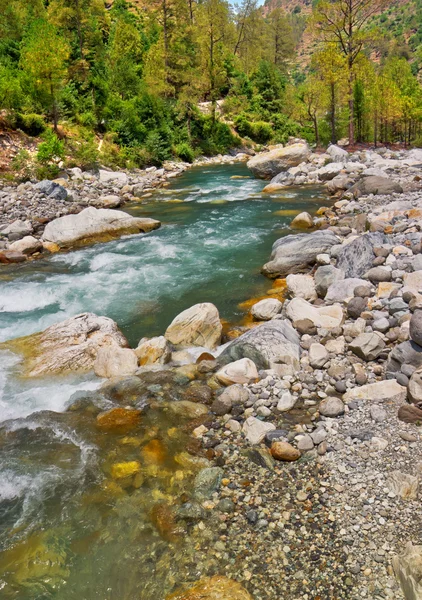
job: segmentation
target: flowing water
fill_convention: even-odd
[[[99,432],[94,420],[99,411],[119,404],[117,397],[95,392],[101,383],[93,375],[25,380],[19,376],[19,357],[3,351],[0,357],[0,451],[0,598],[16,600],[60,599],[159,600],[176,584],[195,575],[194,540],[201,535],[201,528],[175,517],[175,507],[189,499],[190,480],[205,463],[190,446],[189,430],[198,424],[171,414],[166,403],[184,397],[183,385],[179,381],[146,380],[129,403],[138,408],[148,399],[151,407],[129,431]],[[193,168],[148,199],[126,208],[132,215],[158,218],[163,227],[149,234],[130,237],[2,270],[0,274],[0,341],[30,334],[86,310],[113,318],[134,346],[141,337],[162,334],[177,313],[198,302],[214,302],[222,318],[236,324],[245,314],[238,305],[249,298],[264,294],[270,285],[260,273],[260,268],[268,259],[273,241],[289,232],[288,225],[294,215],[305,210],[311,213],[327,201],[320,189],[306,188],[262,195],[263,182],[250,178],[244,164]],[[116,464],[132,465],[133,473],[116,476]]]

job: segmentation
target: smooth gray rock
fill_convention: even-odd
[[[316,262],[317,255],[326,253],[334,245],[338,243],[338,239],[333,232],[327,230],[323,230],[307,234],[301,234],[289,235],[276,241],[273,246],[270,261],[263,266],[262,272],[269,277],[274,278],[280,276],[285,276],[291,273],[299,273],[305,271]]]
[[[360,297],[354,297],[347,303],[347,312],[350,317],[355,319],[359,318],[362,312],[366,309],[367,305],[367,299]]]
[[[422,367],[422,347],[410,340],[397,345],[390,354],[386,369],[390,373],[395,373],[401,370],[401,365],[410,365],[416,368]]]
[[[375,255],[373,250],[374,246],[381,246],[385,241],[385,235],[378,233],[367,233],[357,238],[348,244],[339,252],[336,266],[344,271],[346,278],[361,277],[371,268]]]
[[[355,197],[358,198],[362,196],[366,196],[371,194],[376,195],[386,195],[394,193],[403,193],[403,189],[401,185],[387,177],[373,176],[369,176],[367,177],[363,177],[360,181],[350,188],[349,192],[352,192]]]
[[[275,148],[274,150],[264,153],[259,153],[248,161],[247,166],[252,172],[255,177],[263,179],[271,179],[279,173],[297,165],[307,160],[311,152],[307,143],[299,143],[288,146]]]
[[[344,404],[342,400],[336,397],[328,397],[322,401],[319,406],[319,411],[323,416],[330,417],[336,417],[340,415],[344,414]]]
[[[349,298],[353,298],[355,288],[367,283],[363,280],[358,278],[346,278],[335,283],[330,286],[325,297],[325,301],[328,303],[339,302],[343,302]]]
[[[217,490],[220,486],[223,473],[222,469],[219,467],[206,467],[199,472],[196,476],[193,483],[194,496],[198,499],[206,499],[211,497],[212,493]]]
[[[391,269],[382,266],[378,266],[372,268],[367,271],[366,276],[372,283],[387,282],[391,281],[392,275]]]
[[[225,364],[244,358],[249,358],[261,369],[266,369],[271,368],[272,363],[290,364],[298,366],[298,362],[300,355],[299,337],[289,320],[274,320],[256,327],[248,331],[238,338],[231,342],[218,358],[220,363]]]
[[[419,309],[414,312],[411,318],[410,323],[410,330],[409,328],[410,338],[417,344],[422,346],[422,310]]]
[[[383,351],[385,347],[385,343],[379,334],[375,333],[364,333],[355,338],[349,345],[350,350],[359,357],[366,361],[371,361],[376,359]]]
[[[416,404],[422,401],[422,371],[416,370],[412,375],[409,381],[408,388],[408,397],[409,401]]]
[[[319,266],[315,273],[314,278],[316,290],[319,297],[324,298],[330,286],[335,283],[344,279],[344,272],[337,268],[332,265]]]

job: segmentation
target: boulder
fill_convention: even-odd
[[[403,499],[416,500],[418,491],[419,481],[417,477],[396,470],[392,472],[387,479],[387,486],[391,492]]]
[[[361,285],[368,285],[366,281],[358,278],[353,277],[349,278],[343,279],[332,284],[328,289],[325,298],[326,302],[332,303],[337,302],[344,302],[353,297],[355,288]]]
[[[312,217],[309,213],[305,212],[303,212],[294,217],[294,218],[291,222],[290,226],[294,229],[307,229],[312,228],[314,224],[313,221]]]
[[[255,177],[262,179],[270,179],[281,172],[286,171],[291,167],[296,166],[307,160],[311,153],[309,146],[305,143],[299,143],[284,147],[279,147],[269,152],[258,154],[248,161],[247,165]]]
[[[116,195],[105,195],[100,197],[96,203],[97,204],[101,207],[110,209],[119,207],[122,203],[122,198]]]
[[[14,242],[9,246],[9,251],[12,251],[22,253],[26,255],[31,255],[37,252],[42,251],[43,247],[41,241],[32,236],[26,236],[21,239]]]
[[[138,358],[139,364],[141,366],[155,364],[166,364],[170,359],[171,354],[168,342],[164,336],[159,336],[146,340],[142,340],[135,350],[135,353]]]
[[[349,177],[347,175],[339,174],[325,184],[327,191],[332,195],[334,195],[341,191],[344,191],[350,188],[353,182],[353,180]]]
[[[222,399],[225,403],[228,399],[232,405],[244,405],[250,398],[250,393],[248,389],[242,385],[238,384],[234,384],[225,388],[222,393],[218,397],[218,399]]]
[[[242,430],[246,438],[250,444],[255,445],[259,444],[263,441],[265,437],[268,432],[277,429],[273,423],[264,422],[252,416],[245,420],[243,425]]]
[[[392,564],[395,576],[400,583],[404,596],[406,600],[422,600],[422,545],[417,546],[408,541],[404,550],[401,555],[395,555],[392,559]]]
[[[328,362],[329,358],[329,354],[326,349],[322,344],[318,343],[312,343],[309,349],[309,362],[311,367],[315,369],[319,369],[323,368],[326,363]]]
[[[265,193],[272,193],[285,189],[286,186],[284,184],[275,182],[271,182],[271,183],[264,187],[264,189],[262,191]]]
[[[27,255],[20,252],[12,251],[14,250],[3,250],[5,251],[0,251],[0,263],[5,264],[9,264],[25,262],[27,259]]]
[[[248,384],[258,380],[258,372],[255,363],[248,358],[243,358],[241,359],[223,366],[216,374],[217,380],[225,385],[240,384],[246,383]]]
[[[349,154],[347,151],[335,144],[330,144],[327,149],[326,152],[331,158],[334,161],[343,163],[349,159]]]
[[[366,176],[348,190],[357,198],[363,196],[367,196],[371,194],[376,195],[387,195],[395,193],[403,193],[403,189],[401,185],[387,177],[373,176]]]
[[[365,275],[366,278],[373,283],[387,282],[391,281],[392,277],[392,272],[390,268],[381,266],[370,268]]]
[[[344,404],[340,398],[334,397],[328,397],[321,401],[318,409],[321,415],[332,418],[344,414],[345,410]]]
[[[293,447],[290,443],[286,442],[277,441],[273,441],[271,445],[270,451],[272,456],[277,460],[283,461],[290,462],[298,460],[301,456],[301,452],[297,448]]]
[[[303,298],[306,300],[315,300],[317,296],[314,279],[312,276],[303,274],[291,274],[287,276],[286,281],[288,292],[291,297],[298,297]]]
[[[101,317],[91,313],[83,313],[52,326],[42,332],[1,344],[3,348],[7,347],[18,353],[22,353],[25,359],[25,372],[31,377],[49,374],[59,374],[69,372],[89,372],[93,367],[98,353],[101,348],[114,347],[118,346],[125,348],[128,344],[126,339],[119,330],[116,323],[109,318]]]
[[[179,314],[172,322],[167,329],[165,333],[165,338],[174,345],[180,348],[194,346],[198,346],[213,349],[217,347],[221,340],[222,326],[217,308],[212,303],[201,303],[193,306]]]
[[[214,575],[216,576],[203,578],[193,586],[185,590],[178,590],[171,594],[166,596],[165,600],[252,600],[252,597],[246,589],[238,582],[221,575]]]
[[[406,387],[399,384],[394,379],[375,382],[377,383],[369,384],[354,388],[345,393],[342,400],[346,403],[356,400],[364,400],[372,402],[382,402],[386,401],[399,402],[405,402],[407,393]]]
[[[256,320],[263,321],[268,321],[274,318],[278,314],[280,313],[283,305],[278,299],[274,298],[268,298],[260,301],[253,305],[251,309],[251,314]]]
[[[47,224],[42,237],[43,241],[56,243],[61,247],[65,247],[98,241],[104,241],[129,234],[147,233],[161,226],[160,222],[149,218],[135,218],[124,212],[110,209],[97,209],[93,207],[89,207],[77,214],[67,215],[54,220]]]
[[[299,273],[307,270],[311,265],[315,264],[317,255],[327,253],[332,246],[338,243],[338,238],[330,230],[323,230],[314,232],[310,234],[301,234],[289,235],[276,241],[273,246],[270,261],[264,265],[262,272],[270,278],[283,277],[291,273]]]
[[[271,368],[271,365],[277,363],[292,364],[299,367],[300,345],[299,347],[300,340],[298,334],[291,325],[289,321],[285,320],[274,320],[255,327],[231,342],[225,349],[219,357],[220,363],[225,364],[245,357],[251,359],[259,369],[266,369]]]
[[[316,291],[319,297],[325,298],[327,291],[331,285],[337,282],[344,280],[344,272],[340,269],[337,268],[332,265],[319,266],[315,273],[314,278]]]
[[[134,351],[128,348],[122,348],[116,344],[99,349],[94,364],[94,371],[97,376],[107,378],[121,377],[133,375],[136,371],[138,366],[138,359]]]
[[[417,344],[422,347],[422,310],[418,309],[413,314],[410,321],[409,332],[411,340]]]
[[[296,404],[297,400],[289,391],[285,391],[282,395],[279,400],[276,407],[278,412],[287,412],[293,408],[294,408],[295,404]]]
[[[399,344],[394,348],[390,354],[388,362],[386,366],[386,371],[390,373],[395,373],[400,371],[402,365],[411,365],[417,369],[422,366],[422,347],[410,340]]]
[[[422,403],[417,404],[419,405],[411,404],[413,405],[405,404],[399,407],[398,414],[398,419],[405,423],[418,424],[422,424]]]
[[[33,233],[33,228],[31,222],[29,221],[15,220],[10,224],[3,228],[0,228],[1,234],[7,236],[17,236],[13,239],[19,239],[29,235]]]
[[[344,164],[341,162],[333,162],[323,167],[319,168],[316,172],[321,182],[322,181],[329,181],[333,179],[340,174],[344,167]]]
[[[422,400],[422,370],[418,370],[414,371],[410,378],[408,386],[408,398],[411,402],[415,404],[419,404]]]
[[[328,329],[332,329],[340,326],[343,321],[343,308],[338,304],[327,306],[316,307],[301,298],[294,298],[288,304],[286,312],[287,317],[293,322],[309,318],[316,327],[320,327]]]
[[[362,277],[372,266],[375,256],[373,248],[376,246],[381,246],[385,241],[385,235],[378,233],[368,233],[360,236],[351,242],[346,244],[338,254],[336,266],[344,271],[346,278],[355,278]]]
[[[377,359],[380,354],[385,350],[385,343],[379,333],[363,333],[353,340],[349,345],[349,349],[356,355],[366,361],[372,361]]]
[[[99,171],[99,179],[101,183],[113,183],[117,184],[121,186],[127,185],[128,181],[128,176],[123,172],[119,171],[115,172],[101,169]]]

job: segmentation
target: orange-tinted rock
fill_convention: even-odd
[[[97,425],[100,430],[115,433],[119,433],[121,434],[126,433],[136,428],[140,423],[140,419],[141,411],[133,409],[128,409],[118,407],[120,408],[114,408],[108,411],[99,414],[96,419]]]
[[[240,583],[221,575],[217,575],[212,577],[202,579],[194,586],[185,591],[179,590],[172,594],[167,596],[165,600],[253,600],[251,595]]]
[[[205,352],[203,352],[198,358],[196,362],[196,364],[198,364],[203,361],[211,361],[215,360],[215,358],[212,354]]]
[[[143,461],[147,464],[161,465],[165,462],[166,458],[166,450],[162,442],[157,439],[153,439],[141,448],[141,456]]]
[[[164,502],[156,505],[151,509],[150,517],[153,524],[156,528],[159,534],[165,541],[174,542],[178,540],[183,532],[183,529],[176,523],[174,514],[170,506]]]
[[[287,461],[295,461],[299,459],[301,455],[300,451],[287,442],[280,442],[274,441],[271,446],[270,450],[271,454],[276,460]]]

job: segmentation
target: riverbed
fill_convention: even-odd
[[[97,433],[93,426],[93,413],[81,409],[64,413],[74,392],[91,401],[100,382],[93,376],[27,380],[20,378],[18,358],[9,352],[3,352],[0,371],[1,413],[0,445],[2,452],[0,499],[1,531],[0,578],[1,597],[14,600],[57,599],[160,600],[175,584],[196,576],[194,542],[210,532],[205,525],[165,530],[164,523],[173,521],[172,506],[188,495],[191,479],[200,466],[185,449],[189,446],[189,428],[177,430],[183,422],[156,403],[131,435]],[[290,232],[289,225],[294,215],[305,210],[312,213],[328,201],[320,188],[289,189],[277,194],[262,194],[263,182],[249,177],[245,164],[193,168],[147,199],[125,206],[129,214],[160,219],[162,228],[147,235],[137,235],[1,270],[0,327],[2,341],[33,333],[81,312],[91,311],[114,319],[134,347],[142,337],[162,334],[176,315],[193,304],[206,301],[217,305],[221,318],[235,325],[245,316],[238,303],[264,294],[270,284],[260,273],[261,266],[268,259],[273,241]],[[134,461],[152,439],[158,439],[160,449],[148,454],[137,482],[116,483],[110,475],[114,463]],[[179,383],[159,381],[146,381],[147,392],[160,402],[170,400]]]

